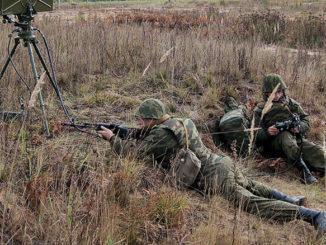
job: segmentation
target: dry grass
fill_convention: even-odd
[[[35,107],[35,102],[36,104],[37,97],[41,91],[43,86],[45,83],[45,79],[46,73],[44,72],[38,80],[31,94],[31,95],[30,99],[28,103],[28,107],[31,108]]]
[[[64,92],[67,104],[73,112],[88,121],[117,121],[131,123],[134,110],[142,99],[150,97],[162,99],[174,114],[192,117],[202,131],[206,133],[204,122],[222,113],[222,104],[219,100],[226,94],[231,94],[244,103],[248,97],[248,86],[256,101],[260,100],[260,81],[266,73],[279,73],[290,86],[290,95],[302,103],[311,115],[313,123],[313,131],[309,137],[316,139],[319,134],[325,132],[325,54],[323,49],[316,49],[314,53],[304,48],[324,46],[325,39],[317,42],[298,38],[304,36],[310,23],[304,15],[292,20],[274,12],[265,14],[249,13],[244,16],[233,10],[228,14],[219,14],[215,8],[203,10],[203,17],[194,13],[169,10],[165,12],[126,10],[126,16],[122,11],[114,22],[110,16],[73,17],[70,22],[57,17],[46,17],[36,24],[47,36],[52,47],[60,85]],[[299,221],[281,225],[240,212],[219,197],[207,200],[192,191],[180,192],[165,183],[163,174],[132,157],[120,159],[112,152],[107,142],[58,127],[58,120],[65,120],[53,92],[47,82],[45,93],[50,123],[55,135],[54,139],[46,140],[43,135],[40,114],[37,110],[30,115],[29,122],[18,134],[19,124],[0,124],[0,232],[1,242],[24,243],[67,243],[180,244],[184,243],[203,244],[214,244],[218,241],[223,244],[317,244],[312,227]],[[259,180],[292,194],[306,194],[310,200],[309,205],[316,208],[326,209],[325,187],[322,182],[314,187],[304,187],[289,173],[275,177],[260,177]],[[1,83],[1,107],[17,109],[16,98],[21,95],[28,101],[29,94],[24,92],[17,76],[10,69]],[[28,76],[30,69],[26,54],[28,50],[20,50],[14,60],[21,73]],[[6,43],[9,27],[4,25],[0,33],[0,43]],[[256,167],[257,162],[253,159],[241,161],[240,166]],[[275,21],[281,24],[275,35],[265,39],[260,35],[274,32]],[[291,27],[297,34],[292,39],[281,34]],[[216,152],[210,138],[204,134],[204,141]],[[286,45],[306,47],[298,50],[289,50]],[[264,23],[263,29],[255,28],[258,23]],[[270,42],[284,46],[265,46]],[[6,55],[6,48],[1,46],[1,53]],[[206,22],[197,24],[199,17]],[[248,20],[241,24],[235,20]],[[234,212],[237,216],[235,227]],[[31,76],[26,80],[33,81]]]

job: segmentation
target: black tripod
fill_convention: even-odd
[[[0,80],[2,79],[5,72],[9,64],[12,63],[15,69],[12,59],[18,46],[22,42],[25,48],[27,46],[30,61],[35,82],[37,82],[39,78],[39,75],[37,71],[33,51],[33,47],[41,64],[46,73],[55,92],[66,115],[69,119],[69,121],[73,121],[72,120],[64,104],[63,98],[57,84],[55,73],[54,71],[51,57],[46,40],[43,34],[39,30],[35,28],[31,25],[34,18],[33,15],[35,13],[32,6],[28,5],[26,11],[24,14],[17,15],[18,21],[13,20],[7,16],[4,16],[4,22],[13,23],[17,28],[11,33],[16,33],[16,36],[14,38],[15,43],[11,50],[12,51],[8,51],[8,57],[1,71],[0,76]],[[51,74],[39,49],[35,34],[37,30],[42,36],[44,40],[45,44],[47,48],[52,74]],[[48,122],[46,115],[45,106],[43,96],[41,91],[38,95],[42,112],[44,127],[46,135],[50,137],[50,132]],[[7,115],[13,114],[16,112],[7,112]],[[22,112],[17,112],[18,114]],[[6,112],[3,113],[6,114]]]

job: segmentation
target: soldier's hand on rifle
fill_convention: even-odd
[[[101,125],[101,130],[100,130],[97,132],[99,136],[101,136],[103,139],[110,140],[111,138],[114,134],[111,130],[106,128],[102,126]]]
[[[272,136],[274,136],[278,134],[279,134],[279,129],[278,129],[273,125],[274,126],[270,126],[267,130],[268,134]]]
[[[295,127],[295,128],[290,129],[291,132],[295,134],[299,134],[300,132],[300,131],[299,127]]]

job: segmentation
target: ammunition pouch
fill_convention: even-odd
[[[193,185],[200,171],[201,167],[201,162],[197,157],[194,152],[189,149],[181,149],[178,153],[174,160],[174,164],[172,166],[170,170],[170,174],[176,181],[179,186],[183,187],[187,187]]]
[[[178,139],[182,147],[178,152],[171,166],[170,172],[170,176],[172,176],[176,183],[179,187],[188,187],[195,183],[195,181],[200,171],[201,167],[201,162],[193,151],[189,147],[189,141],[188,130],[186,126],[182,120],[178,121],[182,124],[184,131],[185,136],[184,139]]]

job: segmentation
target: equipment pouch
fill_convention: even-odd
[[[185,131],[185,139],[186,147],[180,149],[176,156],[174,160],[174,163],[171,168],[171,173],[172,177],[176,180],[177,184],[182,187],[187,187],[193,185],[200,171],[201,167],[201,162],[192,150],[190,149],[189,148],[188,131],[186,127],[183,122],[182,120],[181,122]]]
[[[184,187],[191,186],[195,181],[200,171],[201,166],[201,162],[197,157],[194,152],[193,152],[189,149],[181,149],[178,153],[175,159],[175,163],[172,167],[171,169],[172,173],[171,172],[172,176],[176,179],[178,185]]]

